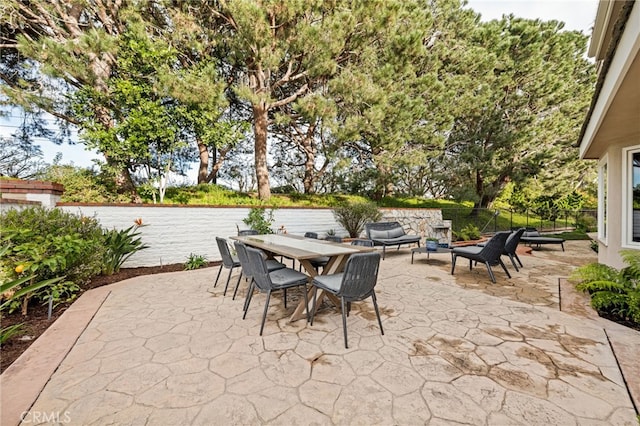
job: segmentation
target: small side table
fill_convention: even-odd
[[[414,257],[415,253],[426,253],[427,255],[427,259],[429,259],[430,254],[433,253],[451,253],[451,249],[447,248],[438,248],[437,250],[433,251],[428,250],[425,246],[421,247],[411,248],[411,264],[415,263],[414,262]]]

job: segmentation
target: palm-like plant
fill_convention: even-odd
[[[634,250],[622,250],[620,253],[624,261],[628,265],[620,270],[606,265],[596,263],[583,266],[575,270],[570,277],[571,281],[576,283],[576,288],[581,291],[587,291],[591,296],[591,304],[599,314],[603,314],[640,325],[640,268],[640,253]]]

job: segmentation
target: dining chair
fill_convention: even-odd
[[[510,231],[502,231],[497,233],[482,247],[478,246],[456,247],[452,249],[452,265],[451,274],[454,274],[456,264],[456,260],[458,256],[469,259],[469,266],[471,271],[474,261],[484,263],[486,267],[492,282],[497,283],[491,267],[498,264],[501,266],[509,278],[512,278],[504,263],[502,262],[501,257],[505,249],[505,244],[507,239],[511,233]]]
[[[371,297],[380,328],[381,334],[384,335],[375,292],[374,288],[377,282],[380,260],[380,254],[376,252],[358,253],[351,255],[347,261],[344,271],[340,273],[327,275],[320,275],[315,277],[312,283],[314,285],[313,304],[311,315],[311,324],[312,326],[316,308],[316,293],[319,288],[340,297],[341,305],[345,349],[348,348],[347,329],[346,318],[349,311],[349,304],[354,301],[360,301],[365,299]]]
[[[319,257],[315,258],[309,259],[309,261],[313,267],[317,270],[321,267],[323,268],[327,265],[329,261],[329,257],[323,256]],[[305,232],[304,236],[305,238],[318,239],[318,234],[314,232]],[[299,270],[301,271],[302,270],[302,266],[301,264]]]
[[[259,232],[256,230],[251,229],[247,229],[245,230],[238,230],[238,236],[259,235]]]
[[[332,235],[328,235],[326,238],[327,241],[335,242],[337,243],[341,243],[343,242],[343,238],[339,236]]]
[[[284,268],[269,272],[262,251],[250,247],[246,247],[247,257],[250,264],[250,269],[253,276],[253,282],[260,292],[266,293],[266,298],[259,335],[262,335],[272,291],[283,290],[284,294],[284,305],[286,309],[286,289],[294,287],[302,286],[304,295],[307,320],[309,320],[307,285],[309,278],[307,275],[290,268]],[[253,291],[248,292],[248,299],[243,317],[245,319],[252,297]]]
[[[368,239],[355,239],[351,241],[351,245],[361,246],[368,247],[373,247],[374,245],[373,241]]]
[[[225,239],[220,237],[216,237],[216,240],[220,254],[222,258],[222,262],[219,270],[214,285],[214,289],[217,285],[217,283],[223,268],[229,269],[229,272],[223,294],[225,297],[229,282],[234,268],[241,266],[239,259],[231,254],[229,248]],[[235,285],[237,286],[241,280],[242,274],[238,278],[238,283]]]
[[[242,268],[242,274],[249,283],[248,291],[253,291],[253,275],[251,271],[251,265],[248,259],[246,251],[246,245],[239,241],[235,241],[234,244],[238,258]],[[266,263],[268,271],[271,272],[276,270],[285,268],[287,266],[273,259],[266,259]],[[236,285],[232,299],[235,300],[239,285]],[[245,299],[245,308],[246,306],[246,297]]]

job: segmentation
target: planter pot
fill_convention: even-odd
[[[434,252],[438,250],[439,246],[438,241],[434,241],[428,240],[425,243],[425,244],[427,251],[431,251]]]

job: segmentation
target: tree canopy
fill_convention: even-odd
[[[271,182],[304,192],[361,192],[376,198],[399,194],[473,199],[478,207],[488,207],[510,181],[517,187],[561,173],[569,193],[584,183],[586,165],[576,164],[577,152],[572,146],[592,93],[594,68],[584,57],[588,37],[578,32],[563,30],[562,23],[508,17],[484,23],[459,0],[294,1],[246,0],[204,2],[178,1],[113,2],[109,0],[74,2],[66,0],[6,0],[1,10],[0,101],[35,113],[46,110],[64,123],[78,125],[81,142],[100,151],[119,191],[136,199],[135,186],[144,181],[161,181],[170,173],[183,173],[188,163],[199,162],[198,183],[215,182],[218,175],[234,179],[248,190],[255,183],[260,199],[270,198]]]

